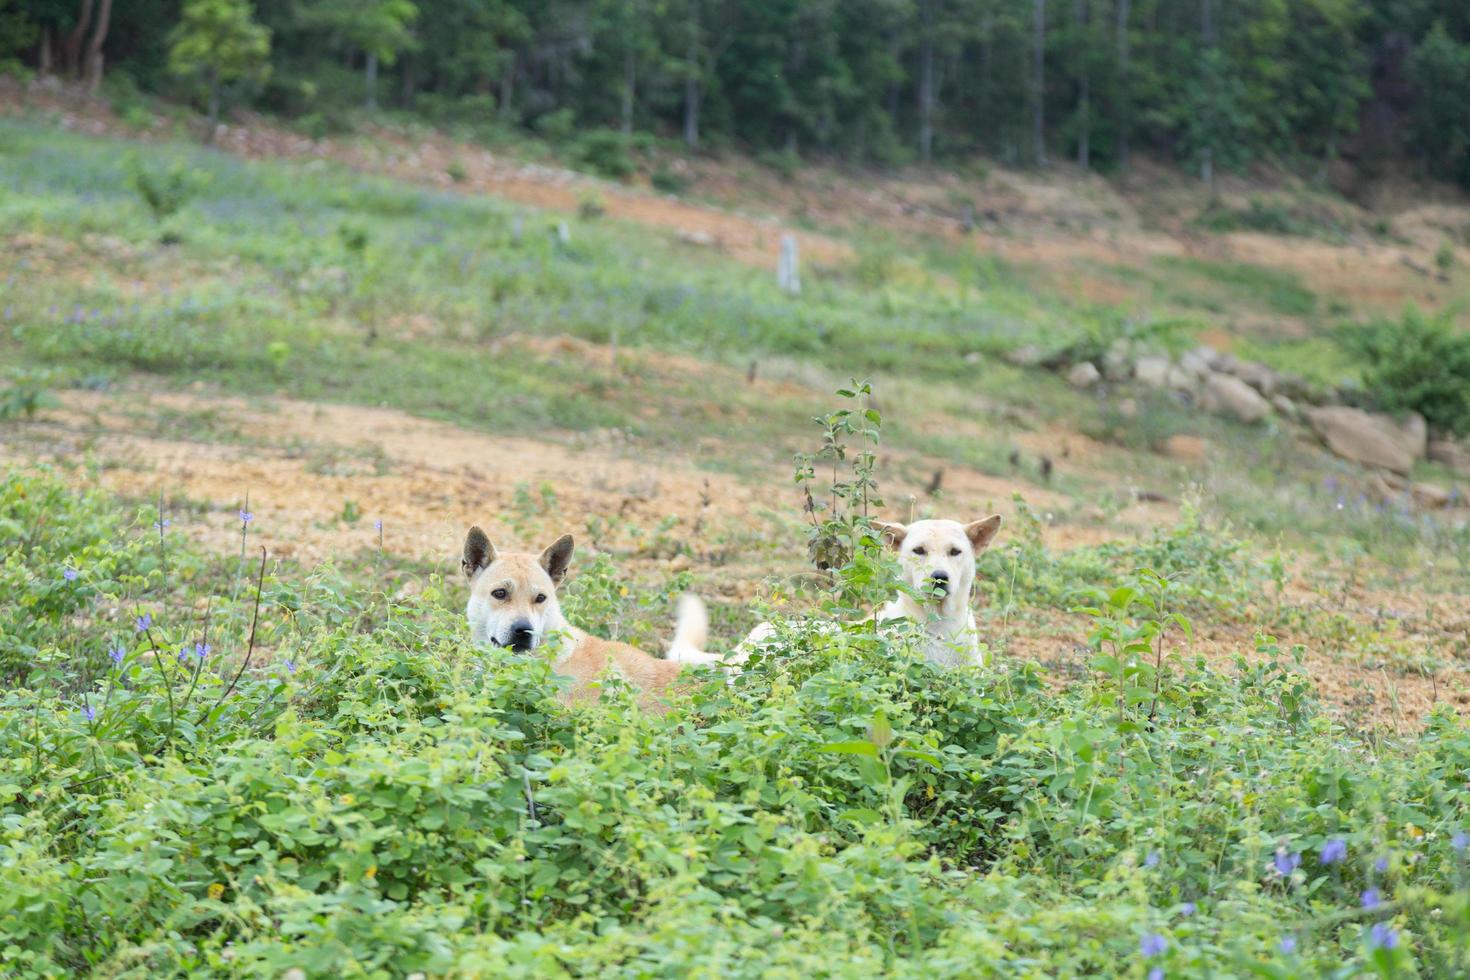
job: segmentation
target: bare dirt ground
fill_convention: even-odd
[[[651,528],[672,517],[666,546],[648,548],[629,563],[657,576],[689,568],[697,589],[723,602],[749,603],[769,575],[798,573],[804,565],[797,503],[771,491],[790,484],[786,470],[738,476],[699,470],[685,458],[651,457],[641,449],[568,432],[532,439],[475,432],[390,410],[273,399],[252,400],[137,388],[106,393],[71,392],[39,421],[0,429],[0,460],[7,466],[90,460],[102,488],[142,501],[164,494],[176,530],[219,554],[239,547],[239,509],[250,503],[252,544],[310,566],[325,559],[376,550],[380,519],[385,551],[439,568],[452,581],[465,528],[478,522],[504,547],[535,548],[567,529],[588,545],[629,547],[623,527]],[[1352,663],[1334,643],[1285,625],[1278,632],[1284,650],[1298,640],[1306,646],[1304,666],[1336,711],[1360,720],[1410,730],[1437,701],[1470,706],[1464,673],[1441,667],[1414,670],[1368,658]],[[1366,629],[1391,617],[1404,645],[1445,645],[1456,631],[1470,631],[1470,603],[1461,598],[1353,590],[1331,597],[1332,606]],[[1063,684],[1087,665],[1085,618],[1059,611],[1002,623],[991,641],[1004,655],[1038,660]],[[1061,501],[1045,489],[951,466],[947,470],[947,505],[964,515],[1018,492],[1040,511]],[[1066,549],[1138,532],[1178,517],[1174,505],[1154,502],[1129,507],[1106,528],[1066,523],[1043,528],[1047,547]],[[1193,640],[1175,637],[1171,650],[1227,668],[1241,651],[1256,661],[1254,629],[1241,624],[1204,626]],[[1289,602],[1307,611],[1327,601],[1303,581],[1293,583]],[[555,504],[531,512],[505,502],[536,498],[544,484],[555,488]],[[588,521],[615,519],[602,542],[587,541]],[[178,419],[206,419],[208,430],[192,434]],[[360,515],[349,523],[342,515],[349,500]],[[76,481],[89,482],[87,467],[70,469]]]

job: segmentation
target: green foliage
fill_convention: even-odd
[[[170,71],[179,76],[202,81],[207,90],[212,123],[218,111],[219,94],[223,84],[241,81],[264,81],[270,74],[270,32],[253,20],[253,10],[249,0],[185,0],[179,21],[171,33],[168,60]]]
[[[619,180],[628,179],[636,170],[628,138],[619,132],[605,129],[587,131],[572,142],[569,152],[572,159],[580,166],[598,175]]]
[[[1470,37],[1453,38],[1447,31],[1444,22],[1436,23],[1410,58],[1407,70],[1417,90],[1418,101],[1413,118],[1413,138],[1415,147],[1436,174],[1470,183],[1470,122],[1463,111],[1464,100],[1470,87]]]
[[[1362,384],[1369,397],[1381,408],[1390,412],[1417,411],[1434,427],[1453,433],[1470,433],[1470,334],[1458,329],[1449,314],[1429,315],[1410,308],[1398,323],[1380,320],[1342,330],[1344,343],[1364,361]]]
[[[19,418],[32,419],[42,409],[56,406],[58,403],[48,390],[52,380],[50,371],[14,369],[9,372],[9,383],[4,389],[0,389],[0,420]]]
[[[1079,590],[1096,589],[1096,677],[1059,691],[1042,686],[1030,666],[942,670],[923,661],[904,635],[854,627],[792,634],[731,682],[716,676],[675,697],[668,715],[646,713],[612,680],[601,703],[566,708],[547,661],[464,645],[459,590],[430,577],[417,598],[391,601],[368,586],[373,574],[329,568],[264,576],[258,644],[251,655],[251,586],[231,605],[204,559],[94,494],[75,494],[53,475],[11,474],[0,487],[6,583],[0,637],[35,636],[26,676],[0,692],[0,931],[8,970],[22,977],[132,969],[153,973],[586,975],[591,974],[768,976],[772,968],[826,976],[973,976],[978,962],[1000,973],[1089,974],[1127,964],[1191,974],[1357,975],[1377,969],[1455,975],[1470,953],[1470,869],[1462,835],[1470,818],[1470,727],[1443,709],[1419,736],[1363,745],[1320,713],[1300,665],[1262,636],[1253,665],[1211,670],[1182,652],[1188,621],[1174,615],[1169,574],[1075,579]],[[613,622],[629,610],[611,563],[599,558],[575,596],[579,622]],[[216,610],[205,655],[191,608],[212,593]]]
[[[128,173],[130,185],[147,207],[156,221],[162,222],[178,212],[192,199],[208,188],[210,176],[207,172],[191,167],[181,160],[175,160],[165,169],[155,169],[144,165],[136,154],[129,158]]]

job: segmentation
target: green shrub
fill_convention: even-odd
[[[685,193],[688,189],[690,183],[688,178],[679,174],[665,166],[661,166],[650,175],[650,185],[659,192],[676,196]]]
[[[594,129],[579,136],[570,144],[569,155],[576,165],[601,176],[621,180],[628,178],[635,172],[635,165],[627,137],[620,132],[606,129]]]
[[[1380,320],[1342,330],[1343,343],[1363,360],[1362,383],[1367,396],[1380,408],[1389,412],[1416,411],[1437,429],[1458,434],[1470,433],[1470,334],[1458,329],[1449,313],[1432,315],[1410,308],[1398,323]]]
[[[161,221],[174,215],[207,186],[210,178],[207,172],[190,167],[181,161],[176,161],[165,170],[155,170],[143,165],[135,155],[129,162],[129,179],[132,187],[148,208],[155,220]]]

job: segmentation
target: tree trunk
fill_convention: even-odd
[[[1090,168],[1091,92],[1090,67],[1088,57],[1091,47],[1087,30],[1089,20],[1088,13],[1088,0],[1076,0],[1075,8],[1078,31],[1078,42],[1082,51],[1078,100],[1078,114],[1079,126],[1077,150],[1077,162],[1079,167],[1085,171]]]
[[[918,93],[920,159],[927,165],[932,159],[934,90],[933,25],[933,0],[921,0],[920,8],[921,28],[921,57]]]
[[[102,49],[109,31],[112,0],[101,0],[94,32],[88,47],[86,62],[86,80],[89,91],[95,93],[99,90],[103,75],[103,56]]]
[[[503,122],[509,122],[512,116],[512,105],[516,59],[514,52],[510,52],[501,75],[498,100],[498,114]]]
[[[39,41],[38,56],[38,73],[43,78],[48,77],[52,72],[52,50],[51,29],[49,25],[43,27]]]
[[[373,52],[367,52],[366,57],[365,69],[366,91],[366,107],[369,112],[376,112],[378,105],[377,100],[378,56]]]
[[[1045,0],[1033,0],[1034,23],[1033,28],[1034,34],[1033,57],[1034,64],[1033,149],[1035,162],[1038,167],[1048,166],[1045,143],[1045,54],[1044,50],[1046,17],[1045,8]]]
[[[406,58],[402,65],[400,83],[400,101],[405,108],[412,109],[414,104],[416,91],[415,64],[414,59]]]
[[[1117,170],[1127,170],[1127,128],[1129,117],[1127,102],[1127,5],[1130,0],[1117,0]]]
[[[90,23],[92,10],[92,0],[81,0],[76,24],[71,32],[66,36],[63,46],[63,69],[66,74],[76,76],[80,74],[83,43],[87,27]]]
[[[631,135],[633,124],[633,116],[636,85],[636,59],[633,51],[630,47],[625,53],[624,66],[624,81],[622,94],[621,117],[621,130],[624,135]]]
[[[691,18],[689,26],[689,42],[686,60],[686,72],[684,98],[683,138],[687,148],[691,150],[697,150],[699,142],[700,79],[699,45],[700,39],[699,6],[696,2],[691,7]]]
[[[210,67],[208,74],[208,129],[206,142],[213,143],[219,123],[220,111],[220,82],[217,69]]]
[[[1205,145],[1201,151],[1200,178],[1207,188],[1213,191],[1214,163],[1215,148],[1213,144],[1216,136],[1211,127],[1206,126]],[[1215,48],[1216,40],[1212,0],[1201,0],[1201,31],[1203,43],[1207,51]],[[1209,95],[1212,104],[1215,94],[1213,90]]]
[[[683,131],[683,138],[686,145],[690,150],[697,150],[699,146],[700,87],[697,78],[692,74],[686,79],[685,88]]]

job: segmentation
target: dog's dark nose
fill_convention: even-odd
[[[508,644],[514,651],[525,652],[532,648],[534,637],[534,629],[528,621],[520,621],[512,625]]]
[[[937,570],[931,573],[930,578],[934,588],[942,592],[947,594],[949,587],[949,574],[945,571],[941,570]]]

